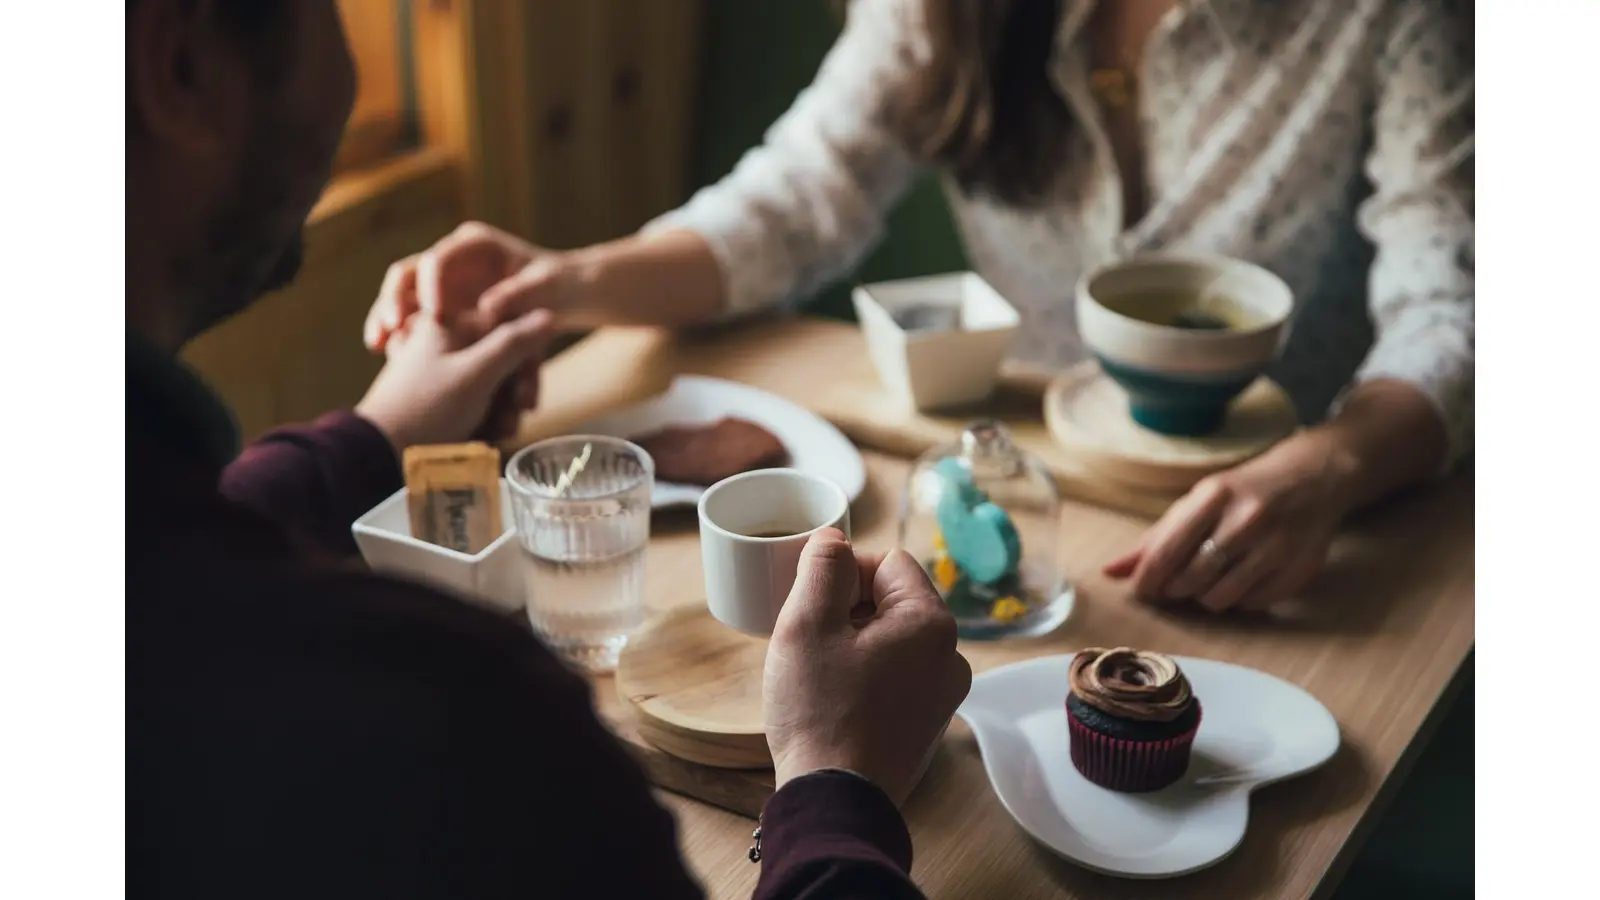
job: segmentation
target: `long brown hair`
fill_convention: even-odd
[[[1039,204],[1068,154],[1073,123],[1067,107],[1052,83],[1049,65],[1064,5],[1062,0],[921,0],[932,53],[910,86],[900,123],[907,144],[917,156],[950,172],[965,193],[987,195],[1011,205],[1028,206]]]

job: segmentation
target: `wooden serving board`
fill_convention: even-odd
[[[913,458],[937,446],[959,441],[966,424],[977,418],[995,418],[1006,425],[1018,447],[1038,457],[1054,475],[1063,493],[1073,499],[1147,518],[1158,518],[1185,490],[1141,488],[1119,482],[1094,469],[1054,439],[1043,419],[1044,383],[1036,372],[1005,372],[995,393],[985,402],[974,407],[937,413],[924,413],[909,409],[883,389],[862,347],[859,353],[840,354],[831,382],[818,388],[805,404],[859,444],[894,455]]]

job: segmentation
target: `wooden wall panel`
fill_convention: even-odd
[[[410,0],[339,0],[338,6],[359,75],[356,99],[335,166],[336,171],[345,171],[379,162],[402,147],[406,137],[406,100],[403,81],[399,21],[396,5]]]
[[[707,9],[705,0],[671,0],[642,3],[633,19],[641,77],[639,101],[632,117],[634,134],[639,136],[639,145],[650,149],[642,158],[646,179],[640,194],[640,208],[633,214],[653,216],[684,203],[693,187],[692,168],[701,123],[699,114]]]
[[[519,106],[527,111],[528,147],[532,164],[527,233],[534,241],[557,247],[577,246],[626,234],[685,199],[694,131],[704,0],[526,0],[522,16],[525,79]]]

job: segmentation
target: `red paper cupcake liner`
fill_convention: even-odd
[[[1142,741],[1113,738],[1094,731],[1068,712],[1070,751],[1073,764],[1089,781],[1107,789],[1122,792],[1148,792],[1167,787],[1182,778],[1189,765],[1193,743],[1199,728],[1201,710],[1196,700],[1196,725],[1174,738],[1156,741]]]

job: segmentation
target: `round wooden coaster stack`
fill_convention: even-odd
[[[619,659],[615,677],[619,697],[632,711],[640,736],[669,754],[696,763],[719,768],[764,768],[772,765],[762,724],[762,680],[767,640],[740,633],[715,620],[704,606],[677,609],[649,621],[631,637]]]
[[[1292,402],[1280,386],[1263,375],[1234,401],[1222,429],[1203,437],[1166,436],[1142,427],[1131,418],[1126,394],[1091,361],[1062,373],[1051,382],[1044,399],[1044,418],[1054,441],[1097,475],[1132,487],[1161,491],[1184,492],[1208,474],[1230,468],[1264,451],[1294,431],[1298,423]]]

